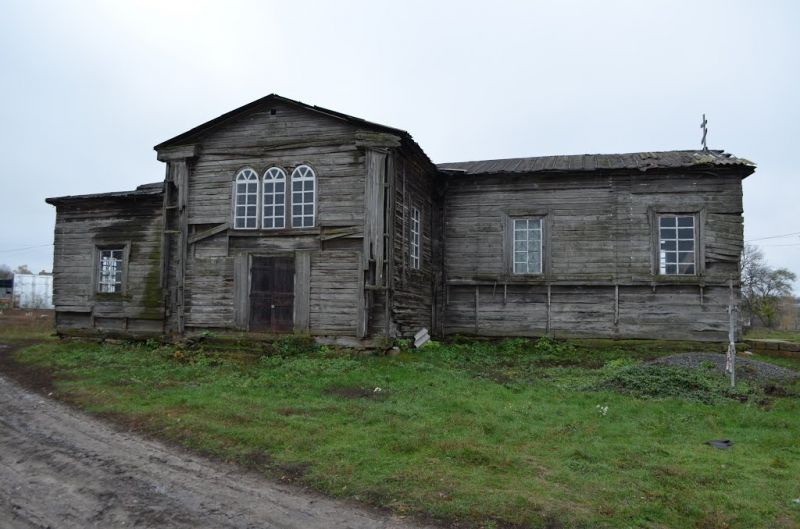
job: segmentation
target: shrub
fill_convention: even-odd
[[[608,361],[603,365],[603,369],[611,373],[636,365],[637,361],[633,359],[629,358],[622,357],[620,358],[616,358]]]

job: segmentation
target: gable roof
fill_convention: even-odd
[[[755,169],[755,164],[748,160],[734,156],[721,150],[678,150],[674,151],[627,153],[623,154],[593,154],[550,156],[444,163],[436,166],[445,173],[471,175],[564,172],[586,172],[600,170],[638,170],[643,172],[654,169],[736,166],[745,168],[749,176]]]
[[[294,100],[273,93],[230,111],[193,128],[187,131],[154,146],[154,150],[158,151],[170,147],[174,147],[191,143],[205,133],[231,120],[271,103],[283,103],[289,105],[345,122],[363,129],[397,135],[408,143],[411,148],[416,151],[433,167],[433,163],[421,147],[407,131],[373,122],[347,114]]]
[[[346,122],[362,128],[399,135],[405,138],[411,139],[411,135],[407,131],[372,122],[336,111],[290,99],[273,93],[221,115],[155,146],[154,150],[158,150],[168,147],[183,145],[190,142],[206,132],[230,120],[238,117],[248,112],[271,103],[282,103],[290,105]]]

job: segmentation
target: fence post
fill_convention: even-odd
[[[736,377],[735,368],[736,370],[736,348],[735,344],[736,312],[735,299],[733,287],[733,279],[729,279],[729,305],[728,309],[729,315],[729,343],[726,358],[726,372],[730,373],[731,383],[731,388],[735,387]]]

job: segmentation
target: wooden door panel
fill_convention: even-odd
[[[293,327],[294,293],[294,262],[293,258],[265,257],[252,257],[250,302],[251,306],[250,329],[254,331],[287,332],[292,331]]]

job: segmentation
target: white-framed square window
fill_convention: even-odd
[[[513,273],[517,275],[536,274],[541,274],[543,267],[543,224],[541,216],[534,218],[513,218],[513,234],[512,238],[513,252]]]
[[[420,269],[421,259],[421,213],[419,209],[415,207],[411,207],[410,226],[410,264],[412,269]]]
[[[696,244],[697,224],[695,215],[687,214],[660,214],[658,218],[659,240],[659,275],[697,275],[697,253]]]
[[[98,258],[97,269],[97,280],[96,291],[99,293],[121,293],[123,290],[123,282],[125,249],[124,245],[119,247],[112,247],[98,248],[97,253]]]

